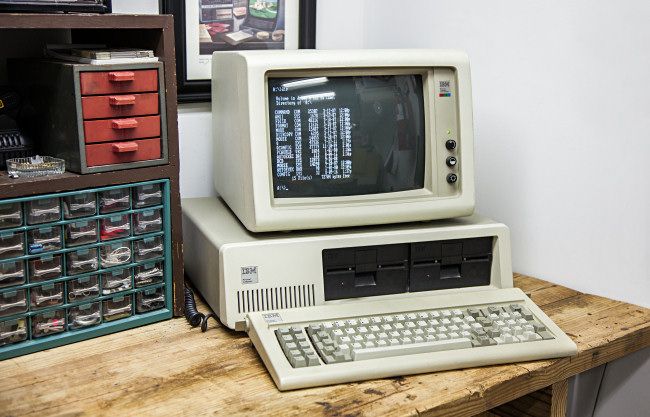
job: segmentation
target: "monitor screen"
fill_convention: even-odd
[[[269,0],[265,1],[255,0],[249,0],[249,12],[251,16],[263,19],[276,19],[278,12],[278,0]]]
[[[273,187],[275,198],[323,197],[361,195],[405,191],[423,188],[425,167],[425,129],[422,76],[418,74],[402,75],[348,76],[297,78],[268,78],[269,114]]]

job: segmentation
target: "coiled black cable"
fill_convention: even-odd
[[[186,285],[184,285],[185,303],[185,316],[187,320],[192,327],[200,326],[203,333],[207,330],[208,323],[208,319],[211,318],[215,319],[218,323],[218,318],[215,313],[210,313],[206,315],[198,311],[196,306],[196,302],[192,290]]]
[[[187,320],[192,327],[196,327],[202,324],[203,320],[205,319],[205,315],[197,311],[196,304],[192,290],[185,285],[184,287],[185,301],[185,316]]]

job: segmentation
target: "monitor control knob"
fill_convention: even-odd
[[[458,178],[457,174],[451,173],[447,175],[446,179],[449,184],[453,184],[457,182]]]
[[[446,158],[446,163],[448,167],[455,167],[457,164],[457,158],[453,156],[450,156]]]
[[[450,139],[446,141],[445,145],[448,150],[453,150],[456,148],[457,144],[455,140],[451,139]]]

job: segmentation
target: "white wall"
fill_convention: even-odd
[[[159,4],[158,0],[112,0],[112,13],[135,14],[159,14]]]

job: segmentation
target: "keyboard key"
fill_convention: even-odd
[[[278,335],[280,336],[290,335],[291,334],[290,329],[291,328],[280,328],[276,330],[276,334],[280,334]]]
[[[524,318],[528,320],[532,320],[533,318],[533,316],[529,309],[523,306],[520,312]]]
[[[287,350],[294,350],[298,348],[297,344],[293,342],[289,342],[291,343],[287,343],[284,345]]]
[[[382,358],[440,351],[445,350],[450,350],[468,348],[473,347],[469,339],[462,338],[449,341],[440,341],[403,345],[399,345],[377,348],[352,350],[352,355],[353,361]]]
[[[301,356],[297,357],[293,357],[290,361],[290,362],[294,368],[300,368],[305,367],[307,366],[307,362],[305,358]]]
[[[538,334],[545,340],[555,339],[554,338],[554,337],[550,332],[546,331],[542,331]]]
[[[320,363],[316,354],[312,353],[307,355],[306,356],[307,366],[315,366],[320,365]]]

